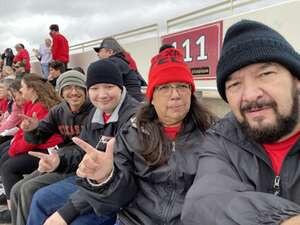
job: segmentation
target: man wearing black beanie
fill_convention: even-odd
[[[225,35],[222,52],[217,69],[217,85],[220,96],[228,103],[232,111],[217,123],[214,127],[207,131],[206,139],[201,146],[198,173],[193,185],[187,195],[182,216],[184,224],[193,225],[247,225],[271,224],[292,225],[300,224],[300,127],[299,110],[300,70],[300,56],[282,35],[266,25],[255,21],[243,20],[229,27]]]

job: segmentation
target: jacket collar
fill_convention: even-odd
[[[252,140],[244,134],[239,123],[232,112],[229,112],[226,116],[217,122],[212,128],[208,130],[208,133],[215,133],[221,136],[230,142],[231,142],[238,146],[243,150],[247,151],[255,155],[263,160],[269,165],[271,166],[271,162],[265,151],[262,146],[262,145]]]

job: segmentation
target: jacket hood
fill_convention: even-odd
[[[227,113],[222,119],[218,120],[214,126],[207,131],[210,132],[216,133],[225,138],[231,140],[238,140],[238,142],[242,140],[246,139],[246,138],[242,131],[239,123],[232,112]]]

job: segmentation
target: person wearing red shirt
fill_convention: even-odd
[[[19,43],[15,45],[15,48],[17,52],[17,54],[14,58],[13,63],[14,61],[14,65],[17,62],[23,62],[25,65],[25,72],[29,73],[30,71],[30,57],[28,52],[25,48],[23,44]]]
[[[65,68],[67,68],[67,64],[69,61],[69,46],[68,41],[59,31],[59,27],[57,24],[53,24],[49,26],[50,32],[51,33],[49,33],[52,38],[52,50],[51,48],[52,55],[52,59],[56,61],[59,61],[65,64]]]
[[[25,118],[21,123],[20,128],[15,135],[12,141],[5,142],[2,146],[2,152],[5,152],[1,155],[0,164],[0,171],[3,184],[8,201],[8,206],[10,209],[10,191],[14,184],[23,179],[23,174],[29,174],[38,168],[39,159],[27,154],[30,151],[47,152],[47,148],[55,146],[63,142],[62,138],[59,134],[55,133],[45,142],[41,144],[29,144],[25,139],[23,130],[27,126]],[[21,81],[21,92],[23,97],[29,104],[24,113],[23,118],[34,117],[39,120],[41,120],[47,116],[49,110],[54,106],[60,102],[60,98],[51,84],[47,80],[36,74],[25,74]],[[10,211],[0,212],[0,223],[10,223]]]
[[[1,116],[7,111],[8,107],[8,95],[9,97],[7,89],[8,85],[12,82],[11,81],[10,79],[3,79],[5,80],[0,80],[0,121],[2,121],[2,120]]]
[[[260,225],[265,224],[296,225],[300,224],[300,117],[299,111],[300,69],[300,55],[282,35],[270,27],[257,21],[243,20],[234,24],[227,29],[222,46],[222,51],[217,67],[217,86],[219,94],[229,105],[231,111],[206,132],[205,139],[199,147],[199,155],[198,170],[193,184],[186,196],[181,217],[183,224],[198,225],[200,220],[201,225],[230,225],[243,224]]]

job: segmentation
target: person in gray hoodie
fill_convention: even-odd
[[[186,197],[182,217],[184,224],[189,225],[258,225],[269,224],[292,225],[300,224],[300,134],[299,101],[300,79],[300,56],[281,34],[266,25],[255,21],[243,20],[231,26],[227,31],[224,39],[222,52],[217,69],[217,85],[220,95],[229,105],[232,111],[217,123],[212,129],[208,130],[205,140],[198,147],[201,151],[196,178]]]

